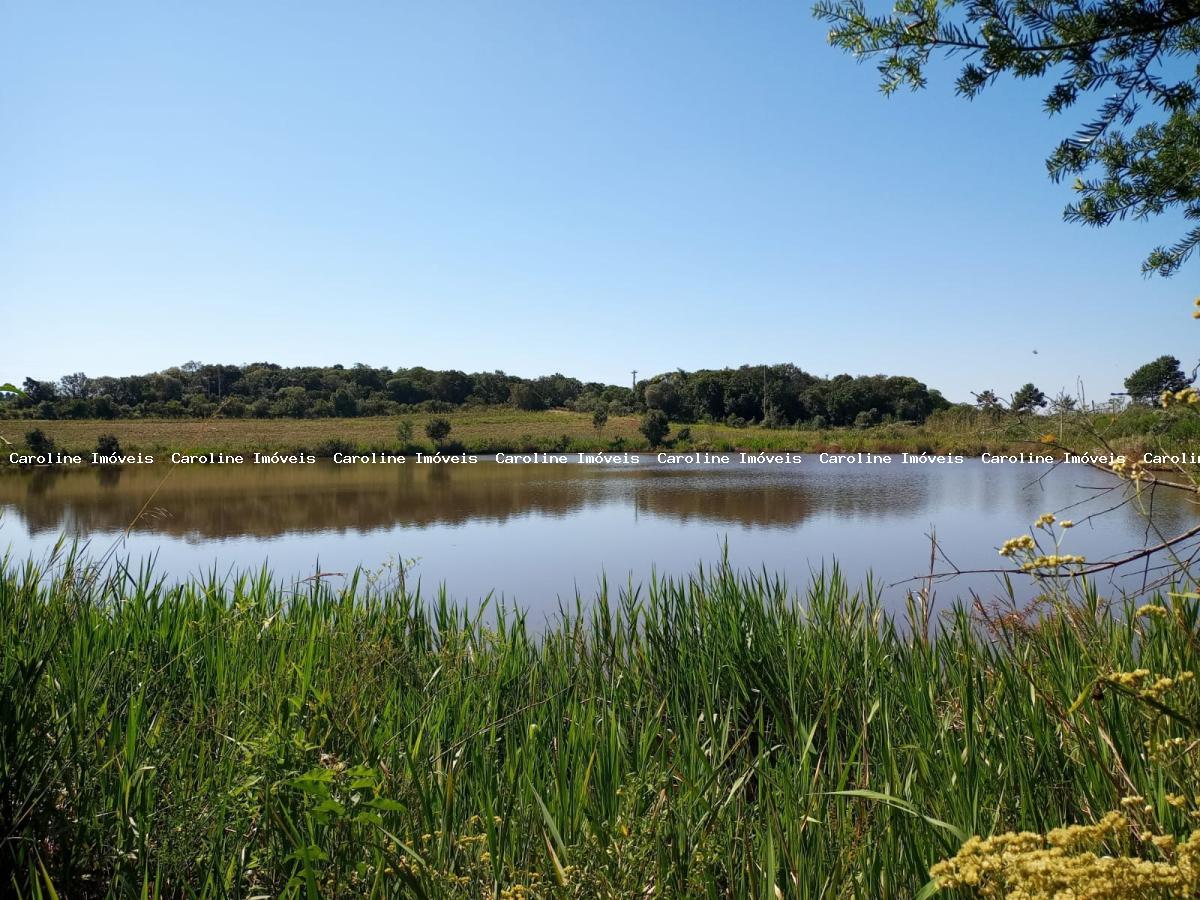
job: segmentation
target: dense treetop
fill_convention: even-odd
[[[832,425],[865,425],[883,421],[923,421],[932,411],[950,405],[937,391],[910,377],[885,375],[817,377],[791,364],[747,366],[731,369],[668,372],[627,387],[582,381],[559,374],[527,379],[499,372],[469,372],[420,368],[376,368],[367,365],[287,368],[271,363],[232,365],[191,363],[153,374],[92,378],[80,372],[67,375],[56,382],[25,379],[22,395],[0,400],[0,414],[9,418],[69,418],[206,417],[218,412],[224,417],[305,418],[393,415],[411,411],[443,412],[459,407],[509,405],[526,411],[558,408],[618,415],[659,409],[673,421],[727,421],[736,425],[753,422],[779,427],[808,422]]]
[[[1200,4],[1197,0],[896,0],[890,13],[871,15],[862,0],[817,0],[815,15],[831,24],[830,42],[860,58],[877,61],[883,91],[924,87],[929,59],[935,53],[957,56],[962,61],[956,83],[957,93],[971,99],[1003,75],[1048,81],[1043,107],[1050,114],[1060,114],[1094,94],[1092,120],[1059,143],[1046,160],[1054,180],[1073,179],[1077,199],[1066,207],[1067,220],[1100,226],[1125,218],[1144,219],[1172,209],[1194,224],[1200,217]],[[1192,224],[1173,245],[1156,247],[1143,262],[1144,271],[1170,275],[1200,246],[1200,226]]]
[[[1133,401],[1143,403],[1156,402],[1163,391],[1176,392],[1188,386],[1192,381],[1182,370],[1178,359],[1169,355],[1164,355],[1134,370],[1124,383],[1127,393]]]

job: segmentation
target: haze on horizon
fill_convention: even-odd
[[[922,93],[885,99],[875,91],[876,72],[830,49],[806,5],[607,4],[597,8],[515,3],[360,5],[350,12],[318,4],[120,4],[92,7],[13,2],[0,5],[0,309],[7,334],[0,381],[148,372],[187,362],[377,365],[564,375],[617,384],[663,371],[787,361],[815,374],[911,374],[956,401],[986,387],[1005,395],[1031,380],[1049,394],[1084,383],[1091,399],[1104,399],[1134,367],[1167,352],[1194,365],[1187,323],[1196,263],[1171,280],[1143,278],[1138,265],[1147,248],[1176,234],[1178,222],[1121,225],[1095,232],[1060,221],[1070,190],[1046,179],[1043,158],[1073,123],[1043,116],[1040,85],[1001,84],[973,104],[954,98],[948,78]]]

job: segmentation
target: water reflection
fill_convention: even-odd
[[[613,470],[581,465],[466,465],[340,466],[322,462],[308,466],[248,466],[178,467],[168,475],[165,467],[45,469],[0,475],[0,507],[16,515],[31,534],[56,533],[67,527],[80,534],[107,533],[128,528],[196,539],[354,531],[369,532],[384,528],[503,521],[532,514],[565,518],[585,508],[612,504],[633,505],[642,514],[669,516],[684,522],[763,527],[794,527],[815,514],[835,510],[848,515],[903,515],[927,502],[928,478],[915,477],[902,482],[857,473],[840,478],[799,476],[795,471],[762,470],[743,466],[708,467],[702,470],[652,465]],[[138,517],[150,497],[150,506]]]
[[[1093,526],[1082,522],[1118,499],[1096,491],[1118,483],[1109,476],[1081,466],[1046,469],[1027,465],[829,466],[809,460],[799,466],[603,467],[584,465],[353,465],[176,467],[88,468],[0,472],[0,547],[21,556],[44,552],[62,532],[111,543],[111,536],[134,524],[123,551],[134,558],[156,555],[164,575],[183,576],[212,568],[258,567],[266,561],[282,576],[310,574],[319,560],[322,570],[375,567],[388,558],[420,558],[417,574],[428,583],[444,583],[457,598],[477,598],[495,590],[534,608],[552,608],[556,597],[591,592],[599,574],[644,581],[650,571],[678,575],[717,558],[726,542],[735,565],[773,570],[803,583],[811,570],[836,559],[856,583],[871,569],[881,583],[897,582],[928,570],[930,529],[935,529],[947,553],[961,569],[994,567],[999,542],[1024,532],[1040,513],[1071,508],[1069,516],[1082,524],[1070,532],[1065,550],[1097,561],[1145,544],[1146,522],[1131,505],[1105,515]],[[1154,502],[1154,520],[1163,535],[1178,534],[1195,522],[1196,509],[1184,494],[1160,491]],[[941,593],[995,592],[995,577],[958,579]]]

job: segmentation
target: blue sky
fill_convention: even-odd
[[[1182,230],[1177,220],[1090,230],[1060,221],[1070,191],[1047,180],[1043,159],[1071,123],[1043,115],[1038,85],[1005,83],[971,103],[953,97],[950,67],[937,66],[928,91],[885,98],[876,92],[876,72],[831,48],[805,3],[67,3],[0,1],[0,305],[5,325],[0,381],[84,371],[93,375],[152,371],[191,360],[497,369],[527,376],[559,371],[589,380],[627,382],[629,374],[787,360],[818,374],[910,373],[958,400],[986,386],[1006,394],[1031,379],[1050,394],[1083,378],[1089,397],[1102,398],[1137,365],[1165,352],[1195,361],[1190,309],[1198,263],[1169,280],[1143,278],[1138,265],[1149,248]]]

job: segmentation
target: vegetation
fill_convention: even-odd
[[[411,445],[414,434],[414,425],[410,418],[401,420],[396,429],[397,437],[403,449]]]
[[[671,421],[696,422],[758,422],[771,428],[812,423],[819,419],[830,426],[851,426],[864,411],[876,422],[923,422],[931,413],[951,406],[941,395],[915,379],[904,377],[838,375],[829,379],[818,378],[792,365],[744,366],[738,369],[681,371],[656,376],[647,382],[644,391],[645,406],[662,411]]]
[[[0,417],[30,419],[208,418],[348,418],[506,406],[529,413],[555,409],[619,416],[659,409],[675,421],[718,422],[736,419],[777,428],[820,419],[834,425],[852,425],[863,411],[875,421],[922,421],[932,412],[950,405],[939,394],[912,378],[877,376],[817,378],[792,365],[756,366],[688,373],[679,371],[648,378],[633,388],[582,382],[559,374],[528,380],[498,372],[473,374],[417,368],[394,370],[363,365],[285,368],[264,362],[244,366],[191,364],[141,376],[91,378],[82,373],[65,376],[58,383],[25,379],[25,391],[0,398]]]
[[[1069,551],[1069,526],[1048,514],[999,548],[1011,570],[1042,580],[1034,607],[959,605],[932,622],[924,593],[913,596],[904,620],[885,615],[872,588],[855,595],[834,569],[798,593],[767,573],[744,575],[724,565],[681,581],[664,579],[567,605],[553,623],[530,623],[519,610],[425,598],[400,572],[359,573],[341,590],[319,577],[285,585],[262,573],[167,585],[147,569],[88,564],[78,556],[0,565],[0,879],[19,896],[358,897],[905,896],[962,890],[965,895],[1192,896],[1200,887],[1200,698],[1195,680],[1200,593],[1182,562],[1150,596],[1106,599],[1087,581],[1088,562]],[[1057,405],[1067,438],[1111,445],[1152,434],[1160,449],[1196,433],[1200,395],[1191,389],[1106,417]],[[866,440],[927,431],[1028,441],[1031,419],[959,406],[932,414],[924,426],[876,425],[833,432]],[[704,441],[707,428],[756,439],[821,440],[820,432],[695,424],[680,429],[675,441]],[[352,447],[350,427],[375,422],[385,441],[412,436],[414,421],[343,419],[335,440]],[[582,434],[594,426],[589,413],[506,411],[522,423],[571,417]],[[312,428],[312,423],[206,421],[196,428]],[[453,413],[423,421],[426,437],[446,439],[450,425]],[[1136,497],[1146,477],[1139,464],[1119,464]],[[652,408],[644,419],[667,425],[665,412]]]
[[[1058,145],[1047,160],[1048,171],[1056,182],[1072,177],[1077,200],[1066,207],[1065,219],[1097,227],[1128,218],[1143,220],[1173,209],[1189,224],[1200,218],[1200,85],[1196,60],[1200,46],[1200,8],[1194,4],[1140,0],[989,0],[898,2],[889,14],[870,16],[863,0],[818,0],[814,12],[831,25],[830,42],[861,59],[877,59],[883,92],[925,87],[928,60],[935,52],[964,58],[955,86],[959,94],[972,99],[1002,76],[1051,80],[1043,105],[1050,114],[1063,114],[1088,94],[1104,94],[1094,118]],[[1200,226],[1190,225],[1175,245],[1155,248],[1143,262],[1143,271],[1174,274],[1200,244]]]
[[[426,424],[424,429],[427,436],[437,447],[443,444],[449,436],[452,430],[452,425],[450,421],[443,417],[436,417],[429,420]]]
[[[528,413],[504,407],[465,409],[438,415],[416,412],[398,421],[391,417],[308,420],[226,420],[35,420],[22,422],[40,435],[35,444],[0,425],[0,434],[12,443],[8,451],[92,453],[101,434],[114,436],[123,452],[165,455],[171,452],[306,453],[327,457],[333,452],[430,452],[437,448],[424,429],[434,417],[451,423],[454,446],[470,453],[620,451],[649,450],[650,444],[640,430],[642,416],[606,416],[603,431],[596,429],[594,413],[553,410]],[[1052,433],[1058,445],[1080,452],[1101,451],[1107,446],[1132,456],[1163,448],[1193,449],[1200,440],[1200,423],[1176,410],[1136,406],[1110,413],[1089,412],[1057,405],[1051,415],[1014,416],[1000,405],[978,408],[958,405],[936,412],[919,425],[895,422],[831,428],[820,419],[787,428],[770,428],[741,421],[692,423],[667,434],[662,446],[680,450],[923,453],[979,454],[1030,451],[1053,454],[1059,449],[1040,441]],[[8,452],[0,456],[0,465],[8,461]]]
[[[39,454],[53,452],[57,446],[54,439],[50,437],[40,428],[35,428],[26,432],[25,437],[25,446],[30,452]]]
[[[777,578],[718,569],[572,604],[545,627],[510,608],[467,610],[362,572],[340,591],[320,579],[280,585],[265,572],[168,586],[144,569],[102,578],[75,556],[41,565],[4,561],[0,578],[0,871],[21,896],[58,896],[347,897],[914,896],[936,870],[946,885],[1019,884],[1011,871],[988,863],[994,846],[1028,851],[1037,873],[1037,836],[1114,811],[1103,832],[1080,835],[1071,848],[1157,866],[1159,892],[1087,893],[1112,897],[1187,896],[1197,888],[1190,831],[1200,813],[1196,737],[1197,600],[1186,592],[1112,604],[1077,579],[1078,605],[1053,603],[1025,616],[955,609],[930,630],[916,600],[904,623],[884,615],[873,592],[852,593],[834,568],[797,595]],[[1031,831],[1020,848],[995,838],[960,847],[968,836]]]
[[[1127,393],[1133,402],[1144,403],[1156,403],[1163,392],[1177,392],[1187,387],[1192,381],[1182,370],[1178,359],[1169,355],[1164,355],[1138,368],[1125,379],[1124,384]]]
[[[667,417],[661,410],[653,409],[644,416],[639,427],[639,430],[651,447],[657,447],[661,445],[669,432],[670,428]]]
[[[1014,412],[1023,413],[1029,413],[1045,407],[1048,402],[1044,393],[1031,383],[1026,383],[1013,395],[1011,408]]]
[[[114,434],[101,434],[98,438],[94,450],[96,454],[105,457],[117,456],[121,455],[121,448],[119,440]]]

